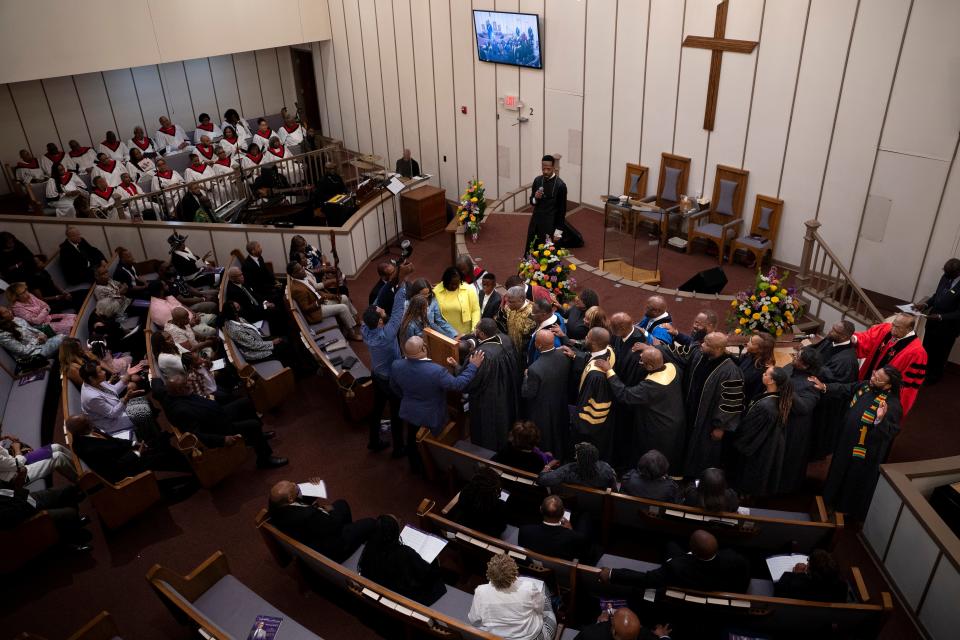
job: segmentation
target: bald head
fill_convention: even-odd
[[[640,621],[636,614],[629,609],[624,607],[616,610],[611,619],[612,635],[614,640],[636,640],[638,637],[642,628]]]
[[[591,352],[595,352],[605,349],[609,346],[610,338],[610,334],[608,330],[601,327],[594,327],[588,332],[585,340],[587,345]]]
[[[243,278],[242,270],[238,267],[230,267],[227,271],[229,281],[234,282],[242,282]]]
[[[727,345],[727,337],[724,333],[718,332],[711,332],[706,335],[703,342],[702,347],[703,352],[711,358],[716,358],[721,356],[725,353]]]
[[[652,295],[647,300],[646,304],[645,315],[648,317],[654,318],[662,314],[666,311],[666,301],[662,296],[656,295]]]
[[[404,344],[404,353],[407,358],[418,358],[425,357],[426,353],[426,349],[425,344],[421,337],[417,336],[411,336]]]
[[[171,319],[177,326],[184,327],[189,321],[189,313],[185,307],[175,307],[171,313]]]
[[[641,351],[640,359],[643,366],[646,371],[651,372],[659,370],[664,366],[663,355],[657,348],[649,346]]]
[[[545,522],[558,522],[563,518],[564,512],[564,505],[562,500],[559,496],[553,495],[548,495],[543,501],[541,505],[541,513]]]
[[[703,530],[695,530],[690,538],[689,545],[690,550],[695,557],[700,560],[711,560],[716,554],[718,550],[718,544],[716,538],[708,532]]]
[[[538,351],[544,351],[554,347],[554,334],[548,330],[540,330],[536,332],[535,341],[535,346]]]
[[[625,337],[629,334],[633,327],[633,320],[626,312],[616,312],[610,318],[610,323],[612,332],[619,337]]]
[[[284,480],[278,482],[271,488],[270,493],[269,502],[272,507],[281,507],[292,503],[296,501],[299,494],[297,485],[293,482]]]
[[[72,416],[70,416],[65,423],[66,430],[73,436],[80,436],[88,434],[92,431],[92,424],[87,416],[80,414]]]

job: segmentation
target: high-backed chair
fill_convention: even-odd
[[[626,167],[623,194],[633,199],[639,199],[645,197],[646,193],[649,174],[649,169],[641,165],[627,162]]]
[[[657,190],[656,194],[642,199],[641,202],[654,205],[664,211],[638,211],[638,222],[647,224],[656,228],[660,235],[661,244],[666,243],[669,227],[670,217],[679,213],[679,202],[681,197],[687,190],[690,168],[690,158],[668,153],[662,153]]]
[[[748,234],[734,239],[731,244],[729,262],[733,263],[734,254],[737,249],[744,249],[753,255],[758,267],[766,255],[772,255],[774,249],[784,202],[778,198],[757,194],[752,223]]]
[[[736,235],[737,230],[742,223],[742,217],[749,171],[723,165],[717,165],[713,192],[709,209],[692,214],[689,219],[688,240],[686,251],[690,254],[694,239],[702,238],[716,245],[718,249],[718,262],[722,263],[728,241]]]

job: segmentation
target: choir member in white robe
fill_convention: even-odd
[[[76,217],[75,200],[79,198],[86,198],[86,188],[83,182],[75,172],[69,171],[61,164],[58,163],[52,166],[51,177],[47,182],[45,196],[48,206],[54,208],[58,217]]]
[[[55,164],[63,164],[65,159],[65,153],[57,147],[56,143],[48,143],[46,146],[46,153],[39,159],[41,168],[46,176],[52,176],[52,166]]]
[[[127,169],[134,181],[138,182],[145,176],[152,178],[156,171],[156,166],[153,160],[144,156],[142,151],[139,148],[135,147],[130,149],[130,158],[127,164]]]
[[[200,144],[202,136],[208,136],[211,141],[222,136],[222,132],[221,128],[211,121],[209,114],[205,113],[201,113],[198,118],[198,123],[194,132],[194,140],[195,144]]]
[[[126,217],[122,210],[122,196],[116,188],[108,185],[106,180],[102,175],[94,178],[93,183],[93,187],[90,192],[90,208],[93,215],[99,218],[112,220],[125,219]]]
[[[222,178],[213,183],[212,188],[207,189],[218,206],[230,200],[236,192],[233,175],[236,169],[239,165],[238,161],[228,156],[222,148],[217,147],[217,160],[212,164],[208,166],[213,175]],[[222,177],[228,175],[232,177]]]
[[[291,185],[303,182],[303,167],[301,161],[291,160],[293,155],[286,146],[281,143],[278,136],[274,135],[271,139],[264,158],[264,162],[278,163],[278,170],[288,181]]]
[[[253,134],[251,142],[257,144],[260,148],[265,150],[270,144],[270,139],[276,135],[276,132],[272,131],[268,125],[267,120],[261,117],[258,121],[258,128]]]
[[[306,149],[304,144],[307,133],[303,126],[298,123],[292,116],[287,115],[284,120],[284,123],[277,132],[279,138],[282,144],[289,150],[292,155],[297,155],[305,153]]]
[[[226,130],[228,126],[233,128],[237,138],[240,140],[240,149],[246,148],[253,134],[253,132],[248,122],[240,117],[237,111],[231,108],[224,113],[224,121],[221,128],[226,137]]]
[[[156,192],[167,188],[185,184],[184,178],[176,171],[169,168],[166,162],[163,158],[156,159],[156,172],[153,177],[151,183],[151,192]],[[182,196],[183,189],[173,189],[164,193],[159,196],[165,210],[167,217],[172,216]]]
[[[195,152],[190,155],[191,164],[186,169],[184,173],[184,178],[187,183],[198,182],[213,177],[214,173],[207,164],[201,161],[200,156]]]
[[[22,149],[19,153],[20,158],[14,170],[15,179],[24,184],[29,184],[33,182],[45,182],[49,177],[44,171],[39,161],[26,149]]]
[[[150,137],[146,136],[143,127],[138,126],[134,128],[133,137],[128,141],[128,149],[138,148],[144,156],[154,156],[157,154],[153,141]]]
[[[223,175],[234,171],[240,167],[238,156],[228,154],[226,150],[221,147],[216,147],[216,160],[211,166],[217,175]]]
[[[105,135],[105,139],[99,143],[97,150],[98,155],[103,152],[112,159],[122,163],[126,162],[129,153],[127,145],[117,138],[116,134],[112,131],[107,131]]]
[[[104,152],[97,155],[97,161],[91,173],[91,182],[95,181],[99,177],[104,177],[110,187],[115,187],[119,185],[121,181],[121,174],[128,171],[125,163],[109,158]]]
[[[200,159],[200,161],[206,164],[211,164],[216,161],[216,150],[218,146],[211,143],[211,137],[205,134],[201,136],[199,143],[195,147],[196,152]]]
[[[239,137],[237,133],[232,126],[228,125],[223,129],[223,138],[218,142],[219,147],[225,151],[230,157],[239,159],[247,145],[246,140]]]
[[[152,220],[162,219],[156,206],[147,199],[139,199],[133,202],[128,202],[132,199],[144,195],[144,191],[133,179],[129,173],[124,173],[121,177],[122,182],[116,190],[120,195],[127,212],[130,217]]]
[[[158,146],[167,153],[183,150],[191,146],[188,138],[185,132],[181,126],[174,124],[164,115],[159,118],[160,127],[156,132],[154,138]]]
[[[68,143],[70,151],[66,155],[63,161],[66,169],[80,173],[90,173],[95,165],[97,158],[95,151],[90,147],[82,147],[77,140],[70,140]]]
[[[260,174],[261,163],[264,163],[265,159],[258,145],[251,143],[248,148],[248,151],[240,157],[240,165],[243,176],[247,181],[252,183]]]

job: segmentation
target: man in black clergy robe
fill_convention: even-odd
[[[805,481],[807,468],[811,455],[813,441],[814,413],[821,396],[807,378],[819,375],[821,363],[818,353],[813,347],[805,347],[795,354],[793,363],[784,367],[790,378],[793,389],[793,400],[785,428],[785,450],[778,490],[782,493],[793,493],[799,491]]]
[[[637,384],[647,375],[640,361],[640,351],[633,351],[634,345],[646,345],[646,334],[634,324],[631,317],[627,313],[619,312],[610,316],[611,346],[616,358],[616,364],[613,369],[623,384],[629,387]],[[634,410],[616,411],[614,439],[614,457],[613,466],[620,471],[633,468],[638,458],[633,450],[634,440]]]
[[[616,359],[613,350],[609,345],[610,335],[606,328],[596,327],[588,332],[585,341],[586,352],[576,356],[574,367],[574,375],[580,370],[578,391],[571,423],[572,440],[571,444],[586,441],[597,447],[601,459],[608,462],[612,460],[614,440],[613,396],[607,379],[608,374],[597,367],[597,360],[607,360],[615,367]]]
[[[571,362],[554,344],[554,334],[548,330],[539,330],[534,337],[534,345],[540,355],[534,363],[525,371],[521,391],[525,406],[524,415],[539,428],[541,435],[539,449],[553,453],[559,459],[566,452],[569,439],[570,419],[568,400],[568,384]]]
[[[943,274],[934,293],[928,297],[925,303],[917,304],[916,308],[927,315],[923,344],[928,356],[925,384],[929,385],[936,384],[941,378],[953,346],[960,333],[960,259],[952,258],[944,264]]]
[[[743,403],[742,375],[738,366],[727,351],[727,337],[724,333],[714,332],[707,335],[701,344],[695,345],[689,349],[674,345],[671,349],[660,348],[664,354],[684,368],[684,401],[688,436],[683,471],[684,477],[698,477],[703,470],[709,467],[720,467],[723,459],[722,440],[726,432],[736,430]]]
[[[902,377],[898,370],[889,365],[873,372],[869,380],[843,384],[839,383],[825,384],[817,379],[813,383],[817,390],[827,395],[846,399],[848,403],[824,488],[823,494],[826,504],[860,522],[865,519],[879,476],[879,466],[885,462],[895,437],[899,432],[903,413],[899,398]]]
[[[617,402],[627,406],[617,407],[618,418],[622,413],[629,416],[632,425],[629,451],[634,464],[647,451],[655,449],[664,454],[670,463],[671,473],[678,473],[681,466],[685,436],[685,423],[681,373],[673,362],[664,363],[663,354],[653,346],[648,346],[639,352],[646,377],[633,385],[627,385],[616,373],[616,367],[611,368],[609,362],[599,361],[595,364],[599,370],[607,373],[610,388]]]
[[[533,206],[533,210],[524,247],[524,253],[528,253],[532,242],[534,247],[544,242],[547,237],[554,239],[556,231],[562,231],[561,237],[554,242],[559,246],[571,248],[583,246],[582,235],[565,222],[567,195],[567,187],[556,172],[556,162],[553,156],[545,155],[542,159],[542,174],[534,179],[531,188],[531,195],[529,203]]]
[[[855,347],[850,338],[855,332],[855,326],[847,319],[833,325],[825,338],[813,346],[821,358],[820,373],[817,377],[825,383],[848,383],[857,380],[859,367]],[[834,449],[846,403],[846,399],[831,397],[821,397],[814,412],[813,422],[815,426],[813,459],[822,459]]]
[[[508,432],[516,420],[518,404],[517,392],[520,380],[517,355],[508,335],[498,333],[496,321],[485,317],[476,325],[477,350],[484,352],[484,365],[464,390],[470,397],[470,427],[471,441],[475,444],[497,452],[506,445]]]

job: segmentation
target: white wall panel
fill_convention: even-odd
[[[499,111],[496,81],[496,65],[480,61],[477,57],[476,38],[471,36],[472,44],[476,117],[477,178],[485,182],[485,194],[490,199],[496,199],[500,193],[498,184],[497,129],[497,118]],[[493,0],[474,0],[473,6],[475,10],[491,10],[495,8]],[[470,29],[473,34],[472,12],[470,18]]]
[[[608,194],[610,167],[609,159],[611,142],[616,36],[619,1],[602,3],[588,3],[585,36],[585,65],[590,71],[584,77],[582,200],[585,204],[596,207],[600,196]]]
[[[475,96],[474,57],[475,38],[472,26],[472,14],[470,4],[453,2],[450,7],[450,36],[452,44],[454,98],[453,102],[456,132],[457,152],[457,169],[461,190],[469,179],[478,177],[477,160],[477,142]],[[460,106],[466,106],[468,114],[461,114]],[[381,57],[385,54],[381,48]]]
[[[210,64],[207,58],[196,59],[184,61],[184,67],[189,89],[189,93],[194,112],[199,120],[200,113],[206,113],[210,116],[212,121],[218,124],[223,119],[217,117],[222,113],[216,98]],[[196,120],[187,130],[194,129],[197,122]]]
[[[454,86],[450,15],[450,4],[431,2],[430,7],[430,20],[434,65],[435,95],[439,161],[441,186],[445,188],[449,197],[455,198],[461,189],[458,174],[457,161],[458,153],[456,124],[454,112]],[[459,47],[466,49],[466,43],[458,43]]]
[[[264,111],[261,115],[278,114],[284,105],[279,75],[279,67],[275,50],[269,49],[256,51],[256,63],[262,98]]]
[[[876,0],[860,5],[848,59],[826,172],[820,206],[817,217],[823,224],[819,231],[843,263],[849,267],[854,255],[857,232],[869,187],[885,113],[911,0]]]
[[[196,116],[190,96],[183,62],[167,63],[159,65],[160,75],[170,119],[174,123],[183,127],[185,131],[192,131],[196,122]]]
[[[802,237],[805,231],[804,222],[815,217],[831,136],[850,36],[857,5],[857,0],[812,0],[810,9],[784,163],[780,197],[787,203],[789,213],[781,221],[777,246],[777,257],[791,264],[799,264],[802,247],[796,239]]]
[[[540,70],[520,68],[520,95],[525,105],[523,116],[528,118],[528,122],[518,125],[520,136],[520,163],[519,176],[521,185],[531,183],[535,176],[541,173],[541,159],[545,152],[544,147],[544,72]],[[544,4],[545,0],[520,0],[520,11],[526,13],[536,13],[539,17],[541,38],[545,38]],[[541,42],[541,54],[543,54],[543,42]]]
[[[410,0],[393,0],[394,33],[400,94],[401,110],[403,115],[402,130],[403,146],[411,150],[413,157],[418,158],[423,171],[423,160],[421,156],[418,110],[418,100],[416,84],[416,69],[414,64],[413,31]]]
[[[643,125],[640,152],[640,163],[649,167],[652,179],[650,188],[651,192],[655,191],[659,173],[661,153],[673,151],[673,141],[677,94],[678,70],[683,29],[684,3],[668,0],[651,0],[646,63],[646,87],[644,92],[642,117]]]
[[[427,37],[430,20],[429,0],[410,0],[411,23],[414,35],[413,46],[418,108],[420,140],[420,155],[419,162],[422,172],[433,174],[430,184],[440,186],[440,168],[436,124],[436,111],[432,63],[433,59],[431,38]]]
[[[303,42],[313,42],[330,39],[331,32],[328,9],[328,0],[299,0],[301,23],[303,31]]]
[[[74,76],[74,81],[92,142],[97,144],[107,130],[116,130],[116,123],[113,116],[103,78],[101,72]],[[151,134],[159,125],[155,123],[150,130]]]
[[[131,69],[144,120],[143,124],[147,135],[152,135],[159,126],[158,120],[160,116],[167,115],[167,106],[159,73],[159,69],[156,65],[138,67]],[[123,140],[129,139],[129,134],[124,131]]]
[[[392,169],[397,158],[401,157],[404,148],[403,137],[403,115],[401,102],[397,60],[396,40],[392,6],[392,2],[379,7],[375,14],[378,37],[379,65],[380,69],[387,143],[387,154],[385,160],[387,167]]]
[[[217,115],[211,114],[211,116],[218,125],[223,122],[223,113],[228,109],[232,108],[240,112],[241,105],[236,76],[234,69],[232,56],[226,55],[209,58],[210,72],[213,84],[213,89],[218,108]]]
[[[83,144],[90,144],[89,135],[83,113],[72,77],[60,77],[43,80],[44,90],[55,124],[60,139],[52,139],[47,142],[54,142],[63,147],[71,139],[76,139]],[[35,150],[38,156],[45,151],[45,146]],[[10,132],[9,128],[3,130]]]
[[[289,47],[278,47],[274,50],[277,58],[279,70],[279,78],[282,90],[282,96],[283,102],[292,116],[296,113],[296,108],[295,104],[298,100],[294,75],[294,71],[292,55]]]
[[[650,11],[650,0],[619,2],[616,41],[616,57],[614,69],[612,128],[610,155],[610,175],[607,193],[622,194],[626,163],[639,163],[643,117],[644,83],[648,36],[648,18]],[[648,180],[648,191],[653,192],[656,188],[656,180]],[[649,167],[651,172],[658,172],[658,166]]]
[[[925,262],[919,274],[918,283],[911,297],[914,301],[933,293],[942,274],[942,268],[947,259],[960,256],[960,164],[954,160],[945,188],[941,205],[929,243],[926,248]]]
[[[103,72],[104,80],[117,128],[115,132],[120,139],[124,140],[132,136],[133,128],[143,123],[143,117],[140,110],[140,105],[133,77],[129,69],[116,70]],[[94,133],[96,144],[104,139],[105,132]]]
[[[371,127],[372,147],[373,153],[381,157],[384,165],[391,166],[391,158],[388,146],[386,114],[384,108],[384,86],[381,69],[380,40],[377,36],[378,32],[377,10],[373,0],[360,0],[359,7],[360,11],[361,29],[364,34],[365,51],[364,55],[368,101]]]
[[[769,2],[765,6],[749,124],[743,166],[751,172],[746,198],[751,214],[756,194],[778,196],[791,110],[799,67],[803,36],[809,0],[785,0],[780,2]],[[801,221],[814,217],[814,212],[794,208],[793,202],[784,202],[784,215],[801,216]]]
[[[729,53],[723,54],[714,130],[710,134],[709,148],[706,160],[707,176],[706,191],[711,191],[713,182],[711,177],[717,164],[740,167],[743,161],[745,143],[751,110],[752,89],[759,52],[759,45],[751,54]],[[730,4],[725,33],[725,38],[755,41],[761,41],[761,18],[764,7],[764,0],[742,0]],[[744,216],[749,224],[753,209],[753,200],[745,200]],[[749,166],[742,166],[749,171],[753,169]]]
[[[263,97],[261,91],[255,52],[236,53],[232,55],[234,65],[240,101],[240,105],[237,107],[242,117],[249,119],[261,116],[265,114]]]
[[[550,153],[560,153],[563,157],[560,164],[560,174],[568,189],[568,200],[573,201],[581,201],[581,171],[582,155],[581,140],[582,108],[583,104],[581,96],[565,92],[545,89],[545,132],[544,149]]]
[[[218,229],[213,236],[213,250],[218,264],[223,265],[228,264],[231,259],[231,251],[237,249],[245,253],[245,246],[247,242],[247,233],[243,231],[227,231]]]
[[[344,5],[343,0],[330,0],[329,4],[333,45],[335,53],[334,60],[336,67],[337,93],[339,100],[343,134],[343,142],[347,148],[358,150],[357,115],[355,108],[350,59],[352,53],[348,44],[344,13]]]
[[[367,93],[367,82],[365,68],[366,53],[364,43],[364,39],[360,24],[358,0],[343,0],[343,7],[349,53],[350,70],[353,81],[353,96],[355,104],[357,126],[358,144],[356,149],[364,153],[369,153],[373,151],[369,104]],[[424,27],[428,26],[430,22],[424,22]]]
[[[322,43],[313,43],[314,59],[316,70],[322,78],[323,98],[320,103],[321,117],[324,128],[324,133],[328,136],[343,140],[343,131],[339,98],[337,87],[336,68],[334,60],[334,48],[332,42],[324,42]]]
[[[134,225],[103,227],[109,245],[114,253],[121,247],[130,250],[136,261],[143,261],[157,256],[146,256],[143,245],[140,239],[139,229]]]
[[[957,134],[960,129],[960,93],[957,89],[957,71],[960,60],[960,40],[956,36],[956,27],[960,22],[960,2],[937,0],[917,0],[913,4],[881,142],[883,149],[932,157],[947,160],[951,157]]]
[[[498,105],[499,118],[497,124],[497,133],[498,185],[500,193],[508,192],[520,186],[520,136],[518,120],[519,112],[506,109]],[[523,97],[520,93],[520,74],[518,68],[510,65],[495,65],[497,94],[499,100],[508,95],[520,96],[521,102]],[[517,12],[519,8],[519,2],[515,0],[496,0],[495,7],[497,11]]]
[[[38,156],[42,153],[47,142],[58,140],[57,130],[47,102],[42,83],[36,79],[35,81],[20,82],[9,85],[11,93],[19,114],[19,119],[31,149],[34,154]],[[16,159],[16,155],[11,158],[4,158],[8,161]]]

